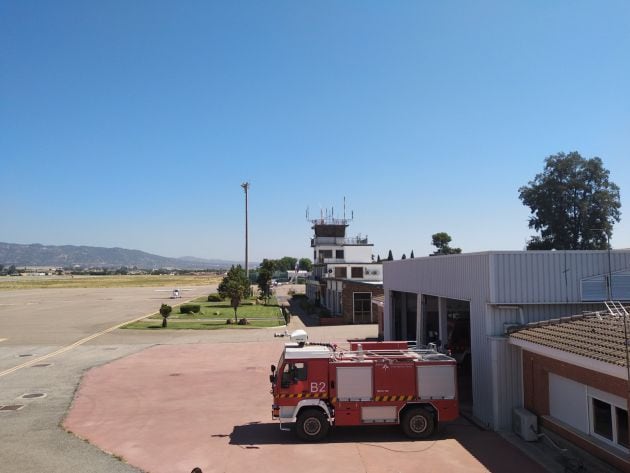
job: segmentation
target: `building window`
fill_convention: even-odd
[[[354,278],[358,278],[362,279],[363,277],[363,267],[352,267],[351,270],[351,277]]]
[[[372,302],[371,293],[353,293],[353,304],[354,308],[353,321],[355,323],[372,323]]]
[[[613,441],[613,427],[611,411],[611,405],[603,401],[594,398],[592,399],[593,419],[593,432],[609,440]]]
[[[628,431],[628,411],[618,407],[615,407],[616,414],[617,436],[617,443],[627,448],[630,448],[629,438]]]
[[[606,440],[610,443],[626,448],[629,448],[628,429],[628,411],[618,406],[613,405],[603,400],[591,396],[591,424],[592,432],[595,436]]]
[[[336,250],[336,254],[335,258],[338,259],[344,259],[344,250]]]
[[[347,268],[345,267],[336,267],[335,270],[335,278],[347,278]]]
[[[319,253],[320,260],[326,259],[328,258],[332,258],[332,250],[320,250]]]

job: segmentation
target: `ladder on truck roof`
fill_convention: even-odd
[[[420,348],[398,349],[359,349],[355,350],[342,350],[333,352],[333,358],[340,360],[351,360],[362,361],[366,359],[370,360],[381,359],[394,359],[403,361],[412,360],[420,360],[429,358],[446,360],[451,358],[439,352],[432,348]]]

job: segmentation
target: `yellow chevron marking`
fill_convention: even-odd
[[[385,402],[406,401],[413,400],[415,396],[411,395],[392,395],[388,396],[375,396],[373,400],[373,401],[378,402]]]

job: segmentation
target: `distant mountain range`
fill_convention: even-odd
[[[242,264],[242,262],[213,259],[205,259],[188,256],[177,258],[164,257],[137,250],[132,250],[120,248],[111,248],[67,245],[59,246],[36,244],[17,244],[0,242],[0,264],[22,266],[49,267],[70,267],[76,265],[83,267],[136,267],[142,269],[170,268],[177,269],[211,269],[228,268],[234,264]]]

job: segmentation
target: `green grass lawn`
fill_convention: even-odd
[[[202,307],[200,313],[181,314],[179,307],[175,307],[168,320],[168,329],[186,329],[209,330],[223,328],[251,328],[280,326],[285,324],[283,315],[275,299],[271,299],[268,305],[254,304],[254,300],[244,301],[239,307],[237,313],[238,319],[247,318],[249,325],[238,325],[234,323],[234,311],[229,301],[215,302],[208,302],[206,297],[202,297],[190,302],[192,304],[198,304]],[[161,329],[162,317],[158,312],[145,319],[125,326],[124,329]],[[231,324],[225,323],[229,318],[232,322]]]

